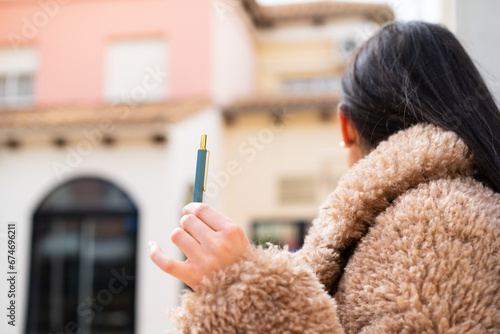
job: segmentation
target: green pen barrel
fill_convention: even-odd
[[[202,202],[203,198],[203,191],[205,180],[207,154],[208,150],[200,149],[198,151],[197,160],[196,171],[194,191],[193,202]]]

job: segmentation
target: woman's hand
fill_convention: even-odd
[[[187,257],[186,262],[175,261],[164,254],[158,245],[154,241],[148,244],[150,257],[157,266],[167,273],[181,280],[195,290],[197,285],[201,282],[202,278],[209,275],[234,263],[249,249],[250,244],[242,229],[230,219],[207,204],[193,202],[183,208],[183,216],[180,221],[180,228],[176,228],[172,234],[171,239]]]

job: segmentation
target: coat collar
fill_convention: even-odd
[[[338,187],[327,198],[321,206],[318,217],[314,221],[303,247],[297,254],[308,262],[320,280],[331,293],[336,290],[336,285],[351,252],[378,215],[387,209],[395,199],[410,189],[417,187],[421,183],[426,183],[432,180],[470,175],[474,174],[472,166],[473,159],[466,145],[455,133],[443,130],[433,125],[420,124],[397,133],[378,145],[376,149],[356,164],[340,179]]]

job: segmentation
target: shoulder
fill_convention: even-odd
[[[500,237],[500,194],[494,192],[469,176],[452,179],[441,179],[421,184],[416,188],[405,193],[395,200],[391,206],[376,219],[376,225],[380,225],[380,228],[386,228],[398,230],[405,229],[419,229],[424,233],[432,233],[436,237],[443,233],[443,237],[452,238],[458,237],[466,241],[473,237],[490,239]]]
[[[500,326],[500,315],[497,311],[500,306],[500,286],[498,280],[500,255],[500,196],[472,179],[465,178],[435,180],[420,186],[401,195],[378,217],[357,246],[347,265],[336,296],[340,305],[339,314],[347,326],[357,330],[367,324],[383,323],[382,319],[389,317],[393,330],[407,328],[410,319],[415,332],[436,329],[433,325],[442,323],[461,332],[469,332],[471,320],[480,326]],[[355,317],[365,319],[364,324],[358,322],[347,325]],[[496,314],[493,319],[487,315]],[[352,313],[353,308],[357,310],[356,314]],[[472,290],[475,296],[469,295]]]

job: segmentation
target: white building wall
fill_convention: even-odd
[[[456,34],[478,67],[483,76],[486,80],[496,97],[498,102],[500,98],[500,64],[498,60],[500,56],[500,20],[497,18],[500,13],[500,1],[494,0],[455,0],[456,14]]]
[[[47,143],[34,144],[14,150],[0,150],[0,201],[2,205],[0,209],[1,234],[5,232],[5,225],[9,222],[17,222],[18,232],[17,256],[19,279],[17,304],[20,308],[17,314],[17,328],[6,327],[6,321],[0,322],[0,333],[24,333],[26,320],[26,307],[28,302],[29,266],[30,261],[32,216],[41,200],[60,184],[74,178],[88,176],[108,180],[126,192],[135,203],[139,211],[137,257],[137,323],[137,333],[164,333],[170,325],[165,313],[168,307],[178,306],[181,282],[165,274],[150,261],[147,250],[147,243],[151,240],[157,241],[168,255],[180,260],[183,255],[170,240],[171,231],[177,226],[182,215],[181,210],[186,201],[190,184],[194,183],[196,156],[201,134],[208,134],[208,149],[214,148],[210,163],[212,168],[220,168],[220,155],[216,148],[221,146],[221,122],[218,110],[210,108],[169,127],[167,131],[168,142],[165,146],[155,145],[145,140],[128,141],[109,147],[95,146],[87,156],[83,157],[81,163],[61,180],[57,177],[52,168],[53,162],[65,162],[67,150],[55,148]],[[0,267],[5,267],[5,239],[0,239],[1,258]],[[0,282],[0,291],[7,292],[7,282],[2,278]],[[7,297],[0,299],[0,309],[6,310]],[[218,197],[209,199],[214,206],[218,206]]]
[[[212,99],[217,104],[225,104],[240,96],[244,96],[253,92],[254,86],[255,60],[255,48],[253,28],[247,15],[236,0],[212,0],[212,27],[211,66],[212,70],[211,79]]]

